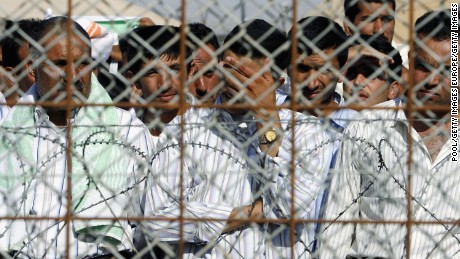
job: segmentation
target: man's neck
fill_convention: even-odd
[[[46,110],[46,114],[48,115],[50,121],[55,125],[59,127],[63,127],[67,126],[67,111],[65,110]]]
[[[420,136],[431,157],[432,161],[434,161],[439,153],[450,137],[450,128],[451,124],[450,120],[445,120],[443,118],[436,120],[431,119],[423,120],[414,120],[412,125],[415,130]]]
[[[145,113],[142,121],[147,125],[151,122],[153,121],[159,116],[162,125],[157,125],[149,129],[150,133],[154,136],[159,136],[162,132],[164,128],[164,125],[166,125],[171,122],[174,118],[180,115],[184,114],[186,109],[180,109],[178,110],[164,111],[160,114],[157,114],[147,111]]]
[[[313,102],[311,106],[313,107],[318,105],[319,106],[326,106],[331,107],[327,109],[322,108],[318,108],[306,110],[302,110],[301,112],[306,112],[316,117],[326,117],[333,113],[334,109],[330,109],[330,108],[334,107],[338,107],[339,104],[335,102],[334,97],[334,95],[332,94],[326,99],[319,103],[317,102]]]

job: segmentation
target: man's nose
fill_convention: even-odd
[[[374,20],[373,25],[373,31],[374,33],[383,32],[384,24],[382,20],[383,19],[377,18],[378,19]]]
[[[354,85],[361,85],[365,82],[367,78],[363,75],[360,73],[358,73],[356,77],[353,81]]]
[[[75,66],[67,66],[64,71],[64,75],[63,79],[65,82],[69,81],[71,82],[75,80],[79,73],[76,68]]]
[[[438,72],[433,72],[433,73],[429,75],[429,79],[428,84],[431,85],[436,86],[442,83],[443,79],[444,78],[442,74]]]
[[[319,87],[320,83],[321,82],[317,79],[319,78],[312,77],[306,80],[308,80],[306,87],[310,90],[313,90]]]
[[[207,85],[203,76],[200,76],[195,82],[195,86],[197,90],[198,92],[198,90],[202,92],[207,92]]]

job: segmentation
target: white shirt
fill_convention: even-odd
[[[393,41],[392,40],[392,45],[395,49],[399,51],[400,54],[402,59],[402,63],[404,67],[408,69],[409,67],[409,55],[408,57],[409,51],[409,44],[397,43]]]
[[[415,130],[409,128],[404,112],[389,109],[363,112],[361,120],[349,124],[338,159],[336,168],[332,173],[332,181],[327,201],[324,219],[341,221],[350,220],[407,222],[408,164],[408,148],[409,138],[412,142],[411,187],[412,220],[433,222],[433,224],[411,225],[410,253],[412,258],[451,258],[459,256],[460,246],[460,230],[453,224],[438,224],[442,221],[454,222],[460,218],[460,207],[458,203],[460,196],[460,164],[450,161],[451,139],[443,146],[435,161],[433,161],[421,138]],[[403,258],[405,253],[406,224],[361,224],[323,223],[318,237],[320,258],[343,258],[348,255],[362,257]],[[397,107],[393,100],[378,105],[382,107]]]
[[[18,156],[18,164],[14,173],[3,171],[7,158],[0,156],[0,174],[1,178],[0,189],[0,216],[20,217],[38,217],[38,219],[20,220],[0,220],[0,233],[5,235],[0,237],[0,251],[18,251],[19,257],[48,258],[64,258],[68,252],[70,258],[78,258],[99,254],[114,253],[113,249],[120,251],[132,249],[132,230],[126,218],[137,204],[128,197],[137,198],[140,194],[135,192],[145,179],[149,150],[153,149],[150,139],[150,135],[142,122],[124,110],[115,108],[118,123],[114,125],[98,125],[96,120],[88,129],[94,126],[102,126],[109,132],[113,132],[113,142],[106,142],[95,135],[86,145],[121,145],[125,151],[122,157],[117,158],[126,162],[126,178],[121,180],[127,183],[122,191],[110,194],[104,198],[99,195],[91,195],[93,205],[83,209],[74,216],[89,218],[105,217],[119,219],[114,221],[109,219],[109,222],[116,222],[122,232],[122,239],[120,243],[114,241],[109,234],[102,239],[106,230],[97,228],[98,222],[108,222],[95,219],[90,221],[73,219],[70,225],[66,224],[63,218],[67,212],[67,168],[66,157],[67,143],[66,136],[67,132],[65,128],[59,128],[49,121],[48,116],[39,108],[35,108],[35,133],[32,144],[35,154],[33,159],[36,163],[34,174],[22,179],[21,169],[22,157]],[[88,229],[88,236],[81,236],[75,232],[85,227],[89,221],[94,227],[94,234]],[[98,173],[92,170],[88,162],[88,171],[93,179],[93,184],[98,182]],[[70,249],[66,248],[66,235],[70,226]],[[101,157],[80,158],[88,160],[104,159],[106,155],[101,153]],[[0,131],[11,131],[0,124]],[[16,179],[6,181],[5,175],[11,178],[12,174]],[[19,129],[15,135],[19,139],[22,133]],[[93,235],[96,239],[89,239]],[[99,186],[100,190],[105,186]],[[17,154],[6,154],[12,156]]]
[[[10,109],[6,104],[6,99],[5,99],[3,94],[0,91],[0,121],[7,115]]]
[[[310,241],[304,224],[296,224],[296,241],[294,245],[294,255],[290,254],[290,230],[288,224],[253,224],[222,234],[228,218],[234,208],[252,204],[256,198],[263,196],[265,218],[272,219],[307,218],[320,186],[329,168],[332,155],[332,148],[327,141],[327,134],[317,118],[295,113],[298,122],[292,137],[291,115],[295,112],[280,109],[281,122],[285,135],[277,157],[273,159],[259,156],[263,152],[259,151],[254,121],[235,120],[227,113],[217,116],[202,109],[198,111],[193,109],[185,115],[183,169],[179,163],[181,157],[177,138],[180,134],[179,120],[174,121],[169,125],[177,125],[160,136],[158,151],[153,161],[152,167],[157,169],[148,182],[145,212],[145,217],[157,219],[144,222],[143,226],[149,242],[156,244],[160,241],[166,241],[172,256],[177,256],[177,243],[181,240],[185,242],[184,257],[239,258],[251,258],[261,256],[269,258],[279,257],[284,258],[299,257],[308,258]],[[294,172],[295,178],[295,215],[291,215],[291,170],[291,139],[295,137],[296,157]],[[183,217],[192,219],[183,221],[182,238],[180,238],[180,221],[158,221],[161,217],[176,218],[180,215],[180,182],[181,170],[183,179]]]

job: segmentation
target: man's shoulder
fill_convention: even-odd
[[[348,125],[347,130],[347,134],[356,135],[362,136],[368,138],[378,138],[381,134],[388,135],[392,131],[394,127],[398,122],[405,121],[405,117],[402,110],[398,109],[400,105],[400,100],[391,100],[386,102],[381,103],[373,107],[374,109],[365,110],[358,113],[358,116]]]
[[[134,125],[132,126],[140,125],[144,125],[142,121],[138,118],[137,117],[135,113],[116,107],[115,106],[115,110],[117,114],[117,115],[120,125]]]
[[[298,122],[302,122],[305,123],[310,122],[315,124],[319,122],[318,118],[312,115],[306,114],[288,109],[283,108],[278,110],[279,115],[281,120],[284,121],[292,121],[293,119]]]
[[[367,120],[376,121],[381,120],[396,119],[400,117],[398,113],[399,109],[397,108],[401,106],[401,102],[399,99],[389,100],[372,106],[372,109],[364,110],[360,112],[358,116],[360,120]]]
[[[118,119],[118,125],[120,128],[125,139],[130,139],[134,136],[138,137],[143,136],[149,137],[150,136],[150,132],[148,130],[147,126],[138,118],[137,117],[135,113],[115,107],[115,109]]]

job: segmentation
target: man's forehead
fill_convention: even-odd
[[[337,53],[335,53],[335,49],[330,48],[330,49],[323,50],[320,52],[315,52],[309,55],[302,55],[301,58],[302,63],[304,63],[308,64],[308,63],[317,65],[321,66],[326,64],[330,62],[331,63],[337,63],[338,65],[338,60]]]
[[[362,56],[356,61],[349,65],[352,67],[371,66],[375,67],[376,66],[380,66],[380,61],[378,58],[369,56]]]
[[[193,55],[193,61],[196,62],[201,62],[206,63],[210,61],[214,61],[217,62],[217,57],[208,51],[214,51],[213,49],[209,49],[199,48]]]
[[[238,64],[249,64],[247,63],[254,65],[264,65],[263,59],[259,58],[253,58],[248,55],[242,56],[243,55],[238,55],[232,51],[230,50],[225,50],[223,53],[223,55],[224,61],[226,57],[231,57],[235,60],[236,60]]]
[[[42,45],[48,48],[48,49],[53,48],[59,45],[60,46],[65,46],[63,47],[71,46],[73,48],[77,47],[83,49],[91,49],[91,44],[85,40],[81,39],[79,36],[75,35],[72,36],[71,39],[70,45],[68,39],[65,34],[61,35],[56,34],[49,37],[48,37],[43,41]]]
[[[150,61],[155,61],[157,63],[170,64],[179,63],[180,61],[180,57],[178,56],[174,56],[166,54],[162,54],[159,58],[154,58]]]
[[[392,11],[393,7],[393,4],[389,2],[385,3],[368,2],[364,1],[360,1],[358,4],[359,10],[359,14],[362,15],[371,15],[378,11],[379,16],[380,15],[386,15],[390,14],[390,8]]]
[[[425,40],[425,37],[417,37],[417,42],[415,50],[415,55],[416,59],[424,61],[435,67],[440,66],[438,65],[444,63],[450,66],[450,48],[451,46],[450,41],[446,40],[447,41],[436,41],[432,39]]]

